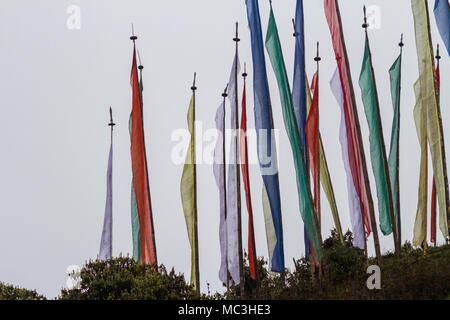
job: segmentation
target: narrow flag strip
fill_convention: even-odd
[[[426,122],[427,114],[426,106],[422,97],[422,91],[420,87],[420,82],[418,79],[414,85],[414,90],[416,98],[416,103],[413,111],[415,124],[420,146],[421,155],[420,160],[420,168],[418,188],[418,201],[414,226],[413,239],[413,246],[419,246],[426,240],[427,224],[427,207],[428,161],[427,138],[427,126]]]
[[[258,1],[256,0],[246,0],[248,22],[250,26],[253,68],[254,105],[255,123],[255,127],[257,135],[258,151],[258,156],[262,177],[264,183],[263,198],[263,203],[269,252],[269,260],[270,270],[274,272],[284,272],[285,265],[284,260],[283,238],[280,196],[276,150],[273,129],[272,113],[269,94],[265,61]]]
[[[365,112],[369,129],[370,153],[373,172],[375,178],[378,202],[379,219],[381,230],[385,236],[393,232],[394,225],[390,218],[390,214],[392,209],[392,198],[390,182],[389,178],[383,138],[377,99],[373,72],[368,39],[366,34],[365,44],[365,48],[362,67],[359,82]]]
[[[401,68],[402,55],[401,52],[389,70],[391,94],[394,115],[393,120],[391,134],[390,149],[388,162],[393,204],[395,220],[398,236],[400,239],[400,230],[401,226],[400,221],[400,202],[399,196],[400,192],[399,190],[400,186],[399,181],[399,147],[400,125],[400,107],[399,102],[400,90]]]
[[[437,26],[442,39],[445,45],[448,54],[450,57],[450,6],[448,0],[435,0],[434,9],[434,13]]]
[[[217,186],[219,190],[220,214],[219,231],[219,235],[221,255],[221,262],[219,272],[219,278],[223,283],[227,283],[227,235],[226,212],[225,168],[224,157],[224,136],[223,134],[224,130],[225,104],[223,101],[219,106],[216,112],[215,120],[217,132],[218,135],[214,151],[214,159],[213,170]]]
[[[332,183],[329,171],[326,156],[319,130],[319,144],[320,178],[322,186],[327,198],[331,210],[334,223],[337,232],[342,243],[343,241],[343,236],[342,229],[339,216]],[[308,114],[312,103],[311,94],[307,78],[305,76],[306,90],[307,112]],[[339,84],[339,88],[341,88],[340,83]]]
[[[416,44],[419,70],[419,83],[417,86],[421,103],[426,109],[426,125],[427,135],[431,156],[436,187],[436,191],[439,208],[439,223],[440,229],[444,237],[449,236],[448,223],[450,217],[450,213],[448,207],[449,203],[448,184],[445,155],[445,150],[442,123],[439,106],[437,99],[435,83],[435,75],[434,62],[430,35],[427,2],[420,0],[411,0],[412,8],[414,19]]]
[[[187,117],[188,128],[191,136],[182,175],[180,187],[182,204],[185,218],[188,236],[191,248],[191,274],[190,283],[196,286],[196,261],[195,257],[196,255],[195,248],[196,250],[195,227],[196,210],[195,203],[195,185],[194,181],[195,177],[195,147],[194,108],[194,94],[193,94],[190,101]]]
[[[112,255],[112,200],[112,161],[113,153],[112,134],[111,130],[111,141],[109,153],[107,172],[107,190],[105,210],[103,226],[102,234],[99,253],[99,260],[106,260],[111,259]]]
[[[372,230],[370,213],[372,205],[370,199],[370,190],[366,189],[364,164],[363,164],[361,152],[359,145],[360,144],[358,131],[356,123],[355,107],[352,100],[352,84],[350,78],[350,71],[346,63],[346,59],[344,47],[344,40],[341,34],[340,17],[337,10],[336,0],[324,0],[325,13],[328,23],[332,39],[333,46],[339,71],[340,80],[343,92],[344,108],[344,115],[347,140],[349,165],[352,173],[352,177],[356,191],[360,200],[361,208],[363,216],[363,220],[368,236]]]
[[[308,149],[308,158],[310,165],[311,172],[314,183],[314,189],[313,201],[315,210],[317,215],[319,208],[319,200],[320,187],[317,182],[319,177],[318,136],[318,76],[317,71],[313,76],[311,89],[313,96],[313,98],[310,110],[309,109],[305,130],[307,139]]]
[[[339,138],[341,146],[343,160],[347,178],[347,184],[349,207],[350,217],[354,239],[352,244],[360,249],[364,249],[364,232],[359,198],[355,189],[348,157],[348,148],[346,130],[346,125],[344,117],[344,101],[342,88],[339,76],[339,70],[336,69],[330,81],[330,87],[333,94],[336,99],[341,111],[341,116],[339,134]]]
[[[154,240],[154,230],[151,207],[146,158],[145,149],[145,144],[143,127],[142,110],[136,60],[136,50],[134,47],[133,54],[133,58],[131,76],[130,80],[132,88],[132,108],[131,141],[131,157],[133,176],[133,184],[138,212],[139,219],[141,259],[143,263],[150,264],[154,264],[157,262],[156,251]]]
[[[291,93],[289,85],[277,29],[272,7],[271,6],[269,21],[266,36],[266,46],[278,84],[284,120],[287,133],[290,141],[293,154],[296,173],[299,202],[299,208],[311,242],[314,252],[314,256],[317,263],[321,263],[322,255],[321,240],[310,190],[307,183],[307,174],[302,153],[302,147],[300,143],[299,134],[294,112]]]
[[[436,188],[434,176],[433,177],[432,186],[431,205],[431,209],[430,230],[430,241],[435,244],[436,244]],[[439,61],[440,57],[439,56],[439,48],[438,46],[437,57],[436,78],[437,90],[437,94],[439,100],[440,94],[440,82]]]
[[[239,74],[240,68],[238,55],[236,53],[232,66],[228,86],[228,96],[230,103],[230,118],[232,129],[232,134],[229,157],[227,188],[227,216],[226,220],[227,226],[227,240],[228,270],[235,284],[240,284],[239,257],[239,244],[238,239],[239,235],[238,226],[238,203],[237,184],[239,183],[237,180],[237,172],[239,164],[236,163],[237,133],[237,128],[235,128],[236,120],[236,108],[235,93],[237,89],[237,84],[235,78],[235,70],[236,66]]]
[[[241,132],[240,135],[240,153],[242,177],[244,185],[248,215],[248,255],[250,274],[253,280],[258,278],[257,273],[258,272],[257,265],[255,236],[253,218],[253,213],[251,197],[248,162],[248,156],[247,135],[246,137],[247,129],[246,97],[246,85],[245,80],[246,74],[244,70],[244,83],[242,99],[241,124],[240,127]]]

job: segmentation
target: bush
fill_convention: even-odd
[[[21,288],[11,285],[5,284],[0,282],[0,300],[46,300],[45,296],[39,294],[34,290],[30,290]]]
[[[188,285],[185,280],[183,275],[175,273],[173,268],[169,273],[162,264],[157,270],[156,266],[139,263],[130,258],[120,257],[105,261],[100,260],[90,261],[83,267],[80,274],[81,280],[79,289],[63,289],[61,293],[60,299],[93,300],[171,300],[192,299],[196,298],[196,293],[192,286]]]

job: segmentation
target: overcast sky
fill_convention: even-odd
[[[129,82],[132,54],[131,21],[139,38],[137,42],[144,68],[144,116],[149,175],[159,263],[190,275],[190,250],[179,192],[182,165],[173,163],[171,153],[177,143],[171,140],[174,130],[187,128],[186,118],[193,72],[197,71],[197,117],[205,130],[214,128],[214,116],[230,72],[234,51],[233,37],[236,20],[240,25],[240,61],[248,65],[248,128],[254,128],[251,53],[244,0],[138,1],[85,0],[51,1],[6,1],[0,13],[0,122],[0,281],[35,289],[49,297],[55,297],[66,284],[68,265],[80,265],[98,255],[106,195],[106,169],[109,146],[108,107],[112,106],[115,120],[113,185],[113,252],[115,256],[132,252],[130,209],[131,164],[128,119],[131,109],[131,90]],[[413,84],[418,76],[413,19],[410,0],[369,0],[364,4],[378,6],[380,12],[374,16],[379,27],[369,31],[385,139],[388,148],[393,114],[390,93],[388,70],[398,55],[400,33],[404,34],[401,110],[400,164],[402,239],[411,241],[417,201],[417,187],[419,172],[419,146],[413,120],[414,95]],[[306,67],[309,80],[315,71],[315,43],[320,40],[320,127],[343,230],[350,228],[346,180],[338,138],[340,110],[329,88],[329,81],[336,67],[336,63],[322,1],[305,0]],[[292,154],[284,128],[277,84],[266,53],[266,58],[275,127],[279,129],[279,174],[287,267],[293,268],[292,258],[304,256],[303,227],[299,210]],[[201,287],[204,292],[209,281],[212,292],[222,289],[218,279],[220,258],[218,233],[219,215],[219,199],[211,165],[198,165],[198,207]],[[358,84],[364,46],[362,1],[339,1],[366,155],[369,162],[368,131]],[[290,82],[293,74],[294,42],[291,20],[295,11],[296,0],[273,0],[273,5]],[[261,201],[261,178],[258,165],[249,166],[255,219],[257,255],[268,257]],[[441,64],[441,105],[447,151],[450,147],[449,77],[450,67],[448,56],[443,49]],[[322,192],[322,236],[326,239],[333,224],[328,204]],[[67,29],[67,8],[72,5],[80,7],[80,29]],[[264,37],[266,32],[269,9],[269,1],[259,1]],[[441,41],[432,12],[430,12],[433,45]],[[393,250],[392,236],[381,236],[382,251]],[[243,202],[243,239],[247,239],[247,211]],[[371,165],[367,163],[374,199],[376,195]],[[370,254],[374,254],[372,236],[368,244]],[[438,230],[438,242],[444,242]],[[429,1],[430,10],[435,1]]]

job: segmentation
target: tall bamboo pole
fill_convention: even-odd
[[[434,207],[434,214],[432,213],[433,220],[434,230],[432,230],[433,234],[432,234],[434,241],[434,246],[436,246],[437,240],[436,238],[437,234],[436,229],[437,231],[437,219],[436,200],[436,195],[434,192],[434,196],[431,201],[435,203],[431,205]],[[436,70],[439,69],[439,64],[441,56],[439,54],[439,44],[437,44],[437,49],[435,59],[436,57],[436,62],[437,66]],[[437,90],[436,94],[437,96],[437,100],[440,101],[440,83],[441,82],[437,83]],[[433,190],[435,190],[435,181],[433,176]]]
[[[445,146],[443,130],[442,119],[440,107],[440,101],[437,94],[439,90],[437,87],[437,81],[436,77],[434,60],[433,55],[433,50],[429,19],[428,5],[428,1],[424,0],[426,10],[427,24],[429,42],[431,59],[432,63],[432,69],[433,67],[432,73],[434,81],[433,81],[436,94],[436,104],[438,117],[438,121],[441,138],[442,140],[441,145],[442,161],[444,181],[446,208],[448,228],[448,232],[450,235],[450,208],[449,189],[447,171],[446,157],[445,150]],[[447,242],[450,240],[446,238]]]
[[[199,249],[198,240],[198,213],[197,208],[198,210],[197,201],[197,176],[196,161],[196,157],[195,138],[196,140],[195,127],[196,112],[195,103],[195,92],[197,88],[195,84],[196,80],[196,73],[194,73],[193,85],[191,87],[193,98],[193,121],[194,119],[193,127],[193,132],[192,132],[194,143],[194,152],[193,156],[194,160],[193,166],[194,170],[194,228],[195,260],[196,287],[197,294],[200,296],[200,285],[199,264],[199,256],[198,247]]]
[[[397,232],[397,226],[395,218],[392,197],[392,187],[390,182],[388,165],[387,161],[385,145],[381,119],[380,114],[379,102],[377,89],[374,72],[370,47],[368,44],[369,65],[370,65],[373,87],[374,85],[375,104],[377,119],[379,125],[378,128],[380,138],[381,148],[381,153],[383,164],[384,173],[386,181],[388,201],[390,221],[391,221],[393,237],[395,252],[398,256],[400,253],[400,246],[398,241]],[[369,42],[367,29],[369,25],[368,26],[366,15],[366,8],[367,7],[363,6],[364,18],[364,22],[362,26],[365,31],[365,38],[367,43]]]
[[[401,75],[402,53],[404,44],[403,41],[403,34],[401,34],[401,38],[399,43],[400,51],[400,67],[398,89],[398,101],[397,106],[398,108],[397,127],[398,132],[397,137],[397,147],[398,145],[396,164],[397,162],[396,173],[396,185],[391,187],[395,188],[394,190],[396,194],[397,201],[396,205],[397,215],[397,237],[400,248],[402,243],[401,236],[401,225],[400,202],[400,180],[399,176],[400,160],[399,153],[400,155],[400,123],[401,125],[400,117],[401,113],[400,109],[401,93]]]
[[[240,284],[240,296],[242,300],[244,297],[245,282],[244,271],[243,252],[242,235],[242,227],[241,204],[240,179],[239,156],[239,129],[238,131],[239,123],[238,96],[238,70],[237,61],[236,61],[234,70],[235,90],[234,101],[235,99],[235,125],[234,123],[236,129],[233,137],[236,141],[235,148],[235,163],[237,167],[236,171],[237,201],[238,233],[238,246],[239,262]],[[240,40],[238,36],[238,22],[236,22],[236,30],[235,37],[232,39],[235,43],[235,56],[237,60],[238,54],[238,43]]]
[[[365,187],[367,194],[368,201],[369,207],[369,212],[371,223],[374,241],[374,245],[377,259],[379,265],[383,264],[382,263],[382,259],[377,227],[375,218],[373,202],[367,170],[367,166],[364,151],[359,120],[358,113],[356,106],[356,101],[352,81],[346,47],[343,34],[342,22],[340,14],[339,5],[337,0],[333,0],[335,1],[338,20],[339,26],[340,36],[341,36],[344,55],[344,60],[346,65],[348,81],[349,82],[354,118],[358,139],[359,154],[361,158],[361,163],[363,172]]]

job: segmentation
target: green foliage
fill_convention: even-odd
[[[12,285],[6,284],[0,282],[0,300],[46,300],[45,296],[39,294],[34,290],[30,290],[17,287]]]
[[[139,263],[130,258],[120,257],[105,261],[100,260],[90,261],[83,267],[80,274],[81,280],[79,289],[63,289],[61,293],[60,299],[92,300],[170,300],[193,299],[197,296],[192,286],[188,285],[185,280],[183,275],[175,273],[173,268],[169,273],[162,264],[157,270],[155,266]]]
[[[365,260],[364,251],[352,246],[353,239],[350,230],[345,234],[342,244],[336,232],[332,229],[331,236],[323,242],[324,256],[321,276],[318,268],[312,267],[311,260],[304,258],[294,261],[295,267],[294,271],[285,270],[284,279],[278,274],[269,273],[266,269],[267,262],[260,258],[258,262],[260,273],[260,286],[258,290],[254,281],[250,279],[248,267],[246,265],[245,299],[252,299],[367,299],[450,299],[450,246],[430,247],[425,252],[421,249],[414,249],[408,241],[401,249],[400,257],[390,253],[383,255],[383,263],[381,267],[381,290],[369,290],[365,284],[370,275],[365,273],[368,265],[377,264],[376,259]],[[220,299],[239,299],[239,286],[232,286],[229,292],[223,295],[217,294],[209,298]]]

